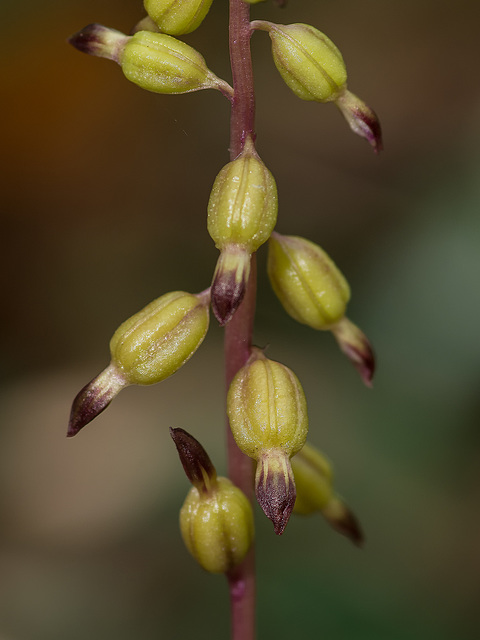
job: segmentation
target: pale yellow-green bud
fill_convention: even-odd
[[[136,25],[134,35],[128,36],[98,24],[89,25],[69,38],[69,43],[84,53],[113,60],[120,64],[126,77],[140,87],[153,92],[165,94],[181,94],[208,88],[217,89],[230,98],[233,94],[233,89],[209,70],[203,57],[200,53],[185,43],[165,34],[139,29],[142,25],[149,26],[149,18]]]
[[[263,21],[254,21],[251,28],[268,31],[272,44],[272,53],[275,64],[285,82],[294,93],[302,99],[323,102],[327,102],[335,100],[347,82],[347,74],[343,58],[339,50],[327,36],[310,25],[300,23],[287,25],[281,25]]]
[[[276,184],[273,176],[259,157],[250,138],[249,138],[241,155],[225,166],[216,177],[211,193],[208,206],[208,230],[217,247],[221,250],[229,243],[241,245],[251,253],[257,250],[269,237],[276,223],[278,206]]]
[[[180,291],[164,294],[122,324],[115,333],[110,342],[111,362],[108,367],[81,390],[74,400],[71,413],[68,435],[72,436],[102,412],[116,395],[126,386],[133,384],[147,385],[159,382],[173,374],[192,356],[205,337],[209,322],[209,292],[195,295]]]
[[[316,512],[320,512],[334,529],[346,536],[357,545],[361,545],[363,541],[363,534],[359,522],[353,513],[339,496],[334,492],[332,468],[329,462],[321,452],[309,444],[305,444],[301,450],[291,461],[296,487],[297,496],[294,508],[294,513],[302,515],[309,515]]]
[[[144,0],[144,5],[147,12],[157,25],[162,32],[174,35],[188,34],[198,28],[207,14],[213,1],[211,0]]]
[[[217,264],[212,285],[212,307],[217,318],[222,325],[226,324],[233,315],[243,299],[250,271],[250,255],[258,249],[268,239],[276,224],[278,205],[276,184],[272,175],[256,153],[252,140],[248,138],[242,153],[234,160],[228,163],[217,176],[212,189],[208,206],[208,230],[221,254]]]
[[[180,291],[166,294],[157,299],[122,324],[111,339],[110,346],[112,361],[122,372],[130,384],[153,384],[161,381],[173,374],[192,356],[205,337],[209,325],[208,296],[198,296]]]
[[[294,373],[284,365],[266,358],[261,350],[254,349],[248,363],[237,373],[230,386],[227,398],[227,411],[232,432],[236,442],[241,451],[257,461],[256,486],[257,500],[266,514],[273,522],[276,534],[282,533],[288,521],[295,499],[295,486],[289,460],[305,444],[308,428],[308,420],[306,402],[302,387]]]
[[[126,44],[120,59],[120,64],[125,75],[128,79],[146,90],[164,94],[180,94],[210,88],[224,90],[228,85],[215,76],[208,68],[202,55],[185,43],[170,36],[162,33],[154,33],[147,31],[139,31],[130,38]]]
[[[347,281],[331,259],[321,247],[303,238],[272,233],[269,243],[268,264],[267,268],[272,287],[287,313],[298,321],[315,329],[329,329],[344,316],[350,295],[350,289]]]
[[[250,548],[254,535],[253,516],[250,503],[242,491],[226,478],[218,477],[209,492],[200,492],[196,487],[192,487],[180,512],[180,526],[183,539],[189,551],[204,569],[213,573],[225,573],[241,562]]]

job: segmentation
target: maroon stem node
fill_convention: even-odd
[[[250,6],[241,0],[230,0],[229,35],[230,57],[233,80],[234,95],[231,104],[230,145],[230,157],[233,161],[242,150],[248,135],[255,141],[254,127],[255,103],[250,44],[251,31],[250,22]],[[244,299],[233,317],[225,327],[225,374],[227,391],[235,374],[248,360],[251,350],[256,297],[256,260],[253,254],[251,261],[251,271]],[[228,574],[231,608],[231,640],[255,640],[255,575],[254,550],[253,546],[242,563]],[[253,462],[238,449],[227,421],[227,441],[229,477],[246,495],[252,502],[254,497],[253,482],[254,471]]]

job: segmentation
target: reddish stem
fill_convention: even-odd
[[[234,95],[231,104],[230,147],[230,156],[232,160],[242,151],[246,139],[249,135],[255,140],[254,128],[255,102],[250,46],[251,29],[250,24],[250,6],[241,0],[230,0],[229,32],[230,56],[233,80]],[[251,261],[251,270],[246,292],[242,303],[225,329],[225,373],[227,389],[236,373],[247,361],[251,352],[256,296],[256,260],[254,254]],[[231,640],[255,640],[255,576],[254,545],[242,563],[228,574],[231,606]],[[237,448],[227,421],[227,442],[229,475],[231,479],[246,495],[252,502],[254,497],[253,484],[254,469],[252,460],[246,456]]]

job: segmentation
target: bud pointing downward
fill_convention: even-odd
[[[346,536],[359,547],[363,541],[363,534],[359,523],[355,516],[339,496],[335,494],[333,487],[333,476],[330,463],[320,451],[309,444],[305,444],[301,450],[291,461],[297,492],[297,497],[294,509],[294,513],[302,515],[308,515],[319,511],[334,529]]]
[[[257,461],[255,484],[257,500],[268,518],[272,520],[276,535],[283,533],[295,503],[295,484],[290,464],[290,457],[299,451],[305,442],[308,429],[307,407],[303,390],[295,374],[284,365],[266,358],[261,350],[255,348],[248,362],[237,374],[231,384],[227,398],[227,411],[232,432],[236,442],[241,451]]]
[[[231,318],[243,299],[250,271],[250,257],[269,237],[276,223],[277,215],[277,191],[274,178],[257,154],[251,138],[248,138],[242,152],[236,159],[224,166],[215,179],[208,205],[208,231],[221,253],[217,265],[212,286],[212,308],[221,325],[225,325]]]
[[[269,240],[268,269],[269,279],[276,294],[287,313],[299,322],[318,330],[330,330],[334,335],[340,347],[357,369],[366,385],[371,386],[375,365],[372,347],[363,332],[345,317],[346,307],[350,297],[350,288],[345,278],[336,265],[321,247],[303,238],[292,236],[284,236],[275,232]]]
[[[207,292],[197,295],[177,291],[161,296],[122,324],[115,333],[110,342],[111,363],[103,372],[82,389],[75,399],[72,407],[68,435],[73,436],[104,410],[121,389],[131,384],[149,385],[162,381],[177,371],[193,354],[200,345],[206,334],[209,322],[209,296]]]

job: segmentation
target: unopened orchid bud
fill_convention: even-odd
[[[267,31],[271,39],[274,62],[284,81],[297,96],[304,100],[323,102],[334,101],[346,83],[347,77],[346,68],[340,51],[328,37],[310,25],[300,23],[287,25],[276,24],[264,21],[255,21],[251,24],[254,29]]]
[[[316,244],[300,237],[282,235],[274,231],[270,239],[267,269],[272,287],[287,313],[299,322],[318,330],[330,330],[334,335],[340,347],[357,369],[366,385],[371,386],[375,365],[373,350],[365,335],[345,317],[346,307],[350,297],[350,288],[345,278],[328,255]]]
[[[217,476],[211,461],[200,443],[183,429],[171,429],[170,432],[187,475],[193,486],[188,494],[180,513],[180,527],[183,540],[191,554],[205,570],[214,573],[223,573],[227,572],[243,561],[252,543],[254,535],[253,515],[250,503],[242,491],[226,478]]]
[[[119,327],[110,341],[111,363],[103,372],[82,389],[75,399],[72,407],[68,435],[72,436],[104,410],[121,389],[131,384],[148,385],[162,381],[177,371],[195,352],[205,337],[209,322],[209,293],[194,295],[185,292],[177,291],[165,295],[157,299],[126,321]]]
[[[274,525],[275,533],[280,534],[284,531],[295,502],[295,485],[289,459],[301,449],[305,442],[308,429],[308,420],[306,402],[303,390],[298,379],[292,371],[280,363],[267,359],[261,350],[255,348],[246,365],[237,373],[230,386],[227,398],[227,411],[233,435],[238,446],[243,453],[257,461],[257,468],[255,481],[256,497],[264,512]]]
[[[363,543],[363,534],[359,523],[355,516],[339,496],[334,492],[332,471],[330,463],[320,451],[306,443],[299,453],[291,459],[291,463],[296,484],[297,496],[293,512],[300,515],[309,515],[316,512],[320,512],[334,529],[346,536],[355,544],[359,546]]]
[[[212,287],[212,307],[217,318],[222,325],[226,324],[233,315],[243,299],[250,269],[250,256],[268,239],[276,224],[278,206],[276,184],[272,175],[256,152],[252,141],[249,137],[242,152],[235,160],[228,163],[217,176],[212,189],[208,206],[208,231],[221,253],[214,276]]]
[[[164,94],[181,94],[208,88],[217,89],[226,95],[232,95],[232,88],[209,70],[202,55],[187,44],[168,35],[149,31],[138,31],[130,37],[97,24],[92,24],[72,36],[68,41],[74,46],[85,53],[111,59],[119,63],[125,76],[131,81],[146,90]]]
[[[253,29],[268,31],[272,43],[272,53],[275,65],[289,88],[301,99],[320,102],[334,102],[343,114],[353,132],[366,139],[377,153],[383,148],[380,124],[375,112],[347,89],[347,72],[341,52],[327,36],[312,26],[302,23],[287,25],[281,25],[259,20],[251,23]]]
[[[273,289],[288,314],[299,322],[318,330],[329,329],[344,316],[350,296],[350,288],[344,276],[324,250],[312,242],[296,236],[287,236],[274,232],[269,241],[268,262],[267,266],[269,278]]]
[[[144,0],[144,5],[145,9],[149,15],[154,21],[162,32],[174,35],[188,34],[198,28],[204,19],[208,12],[213,0]]]

